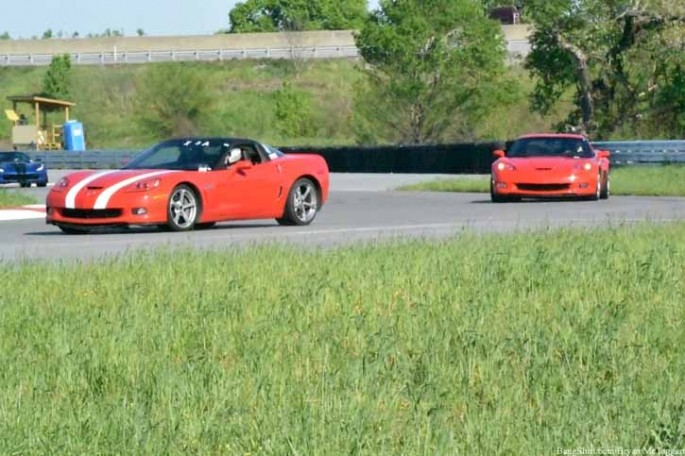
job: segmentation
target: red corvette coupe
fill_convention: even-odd
[[[535,134],[521,137],[515,141],[507,151],[497,150],[494,154],[498,159],[493,163],[491,173],[491,198],[493,202],[502,202],[519,200],[523,198],[578,197],[596,200],[609,198],[610,189],[610,152],[594,149],[586,137],[580,135],[562,134]]]
[[[184,138],[162,142],[140,155],[120,170],[88,171],[75,172],[61,179],[49,192],[46,203],[47,223],[55,225],[67,233],[83,233],[92,228],[106,226],[155,225],[175,231],[185,231],[197,228],[209,228],[219,221],[275,218],[281,225],[306,225],[312,222],[327,199],[329,187],[329,172],[325,160],[317,155],[284,154],[275,148],[252,140],[233,138],[212,138],[208,139]]]

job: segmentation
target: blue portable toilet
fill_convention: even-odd
[[[86,151],[83,123],[73,120],[69,120],[63,126],[63,133],[65,149],[68,151]]]

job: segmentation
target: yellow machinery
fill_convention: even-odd
[[[12,143],[15,149],[48,150],[60,150],[64,148],[63,133],[63,124],[70,120],[70,108],[74,107],[75,103],[67,101],[47,98],[33,95],[27,96],[11,96],[7,98],[13,103],[13,108],[5,110],[6,117],[13,122],[12,133]],[[22,114],[18,114],[17,107],[21,104],[29,104],[32,112],[32,118],[27,118]],[[60,123],[48,123],[59,115]]]

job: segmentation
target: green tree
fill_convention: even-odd
[[[362,25],[366,16],[367,0],[247,0],[236,4],[229,14],[231,33],[322,30],[356,29]]]
[[[365,142],[374,140],[407,143],[423,143],[472,137],[476,123],[491,109],[503,86],[505,51],[504,39],[499,24],[486,18],[480,3],[467,0],[382,0],[379,10],[373,12],[369,22],[356,37],[356,43],[366,64],[365,71],[368,77],[358,88],[355,105],[355,114],[359,128],[359,140]]]
[[[63,55],[57,55],[53,56],[50,64],[43,78],[42,85],[42,94],[48,97],[60,99],[69,99],[71,91],[71,83],[70,79],[71,67],[71,58],[68,53]]]
[[[544,114],[548,112],[570,91],[576,106],[560,129],[568,126],[603,139],[624,131],[634,131],[647,126],[669,81],[678,81],[676,68],[683,64],[682,41],[683,16],[682,6],[663,0],[528,0],[528,17],[533,21],[535,30],[531,40],[532,50],[525,63],[537,82],[532,98],[532,109]]]
[[[11,38],[10,34],[6,31],[1,34],[0,35],[0,40],[11,40]]]
[[[154,132],[155,137],[181,136],[202,133],[202,122],[213,105],[213,98],[209,87],[204,79],[191,66],[179,62],[148,66],[136,82],[136,98],[135,113],[140,123],[147,131]]]
[[[296,89],[289,81],[283,82],[283,87],[274,93],[275,109],[275,114],[278,128],[280,133],[287,138],[299,138],[308,136],[312,132],[311,123],[311,112],[310,101],[307,93]]]

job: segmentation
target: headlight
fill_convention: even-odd
[[[69,179],[66,177],[64,177],[58,181],[55,187],[64,188],[69,186]]]
[[[592,169],[592,164],[590,163],[586,163],[582,165],[578,164],[574,166],[575,169],[580,170],[591,171]]]
[[[36,168],[36,171],[40,171],[39,172],[44,170],[46,165],[42,164]]]
[[[4,169],[0,168],[0,172],[4,172]]]
[[[160,186],[161,181],[158,177],[157,179],[150,179],[141,181],[134,184],[130,187],[130,191],[148,191],[156,188]]]
[[[497,169],[500,171],[504,171],[506,170],[513,171],[517,169],[511,164],[507,162],[499,162],[497,165]]]

